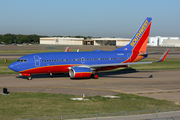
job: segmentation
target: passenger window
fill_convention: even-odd
[[[44,62],[44,60],[41,61]]]

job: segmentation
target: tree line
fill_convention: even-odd
[[[10,44],[15,43],[19,44],[28,43],[38,44],[39,42],[40,37],[69,37],[82,38],[86,39],[89,38],[93,38],[90,36],[86,36],[88,37],[77,35],[79,36],[43,36],[34,34],[30,35],[13,34],[8,33],[8,34],[1,35],[0,33],[0,44]]]
[[[36,35],[20,35],[10,34],[6,34],[4,35],[0,35],[0,43],[9,44],[15,43],[19,44],[26,43],[39,43],[39,40],[40,36]]]

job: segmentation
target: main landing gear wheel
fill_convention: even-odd
[[[31,76],[27,76],[27,80],[32,80],[32,77]]]
[[[98,79],[98,75],[96,73],[94,76],[94,79]]]
[[[98,74],[94,74],[92,77],[92,78],[97,79],[98,79]]]

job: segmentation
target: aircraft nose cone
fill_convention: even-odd
[[[14,71],[18,72],[17,68],[18,70],[18,66],[17,63],[13,63],[9,65],[8,68]]]
[[[13,65],[11,64],[7,67],[12,70],[13,70]]]

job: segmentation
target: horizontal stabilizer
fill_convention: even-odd
[[[145,56],[151,54],[153,54],[164,53],[164,51],[160,51],[156,52],[150,52],[139,54],[137,55],[141,56]]]

